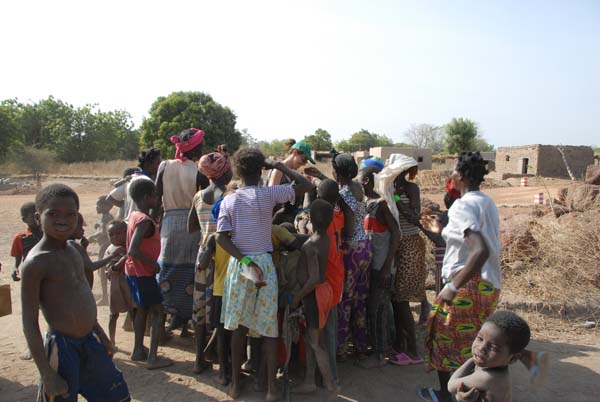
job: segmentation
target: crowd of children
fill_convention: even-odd
[[[220,366],[214,380],[221,385],[229,385],[229,395],[236,399],[242,391],[243,371],[255,371],[255,388],[266,390],[266,401],[278,401],[277,372],[289,358],[290,349],[279,347],[282,334],[301,328],[305,367],[305,380],[292,391],[299,393],[315,393],[317,368],[330,398],[336,397],[341,383],[336,364],[352,356],[365,369],[392,363],[400,365],[420,364],[409,301],[425,302],[424,290],[417,285],[425,239],[434,240],[437,251],[459,246],[446,233],[437,219],[419,217],[418,190],[410,180],[415,176],[417,163],[402,157],[387,162],[371,157],[358,166],[351,154],[333,154],[334,181],[313,168],[297,170],[310,159],[310,149],[304,142],[291,151],[295,165],[268,160],[258,149],[244,148],[230,156],[224,146],[201,157],[202,130],[191,129],[175,139],[179,156],[159,169],[160,155],[154,149],[142,153],[136,180],[128,176],[117,185],[126,187],[126,196],[117,191],[98,200],[97,211],[101,216],[92,239],[101,247],[98,262],[89,259],[77,194],[67,186],[54,184],[41,189],[34,202],[22,205],[21,216],[28,229],[16,235],[11,254],[17,259],[13,279],[22,281],[23,328],[31,354],[41,374],[40,400],[76,400],[79,393],[88,400],[121,401],[131,400],[125,380],[110,358],[115,350],[117,319],[123,312],[133,321],[134,345],[130,359],[145,362],[148,369],[159,369],[175,362],[158,354],[159,342],[165,341],[165,319],[176,320],[185,332],[190,314],[194,324],[196,352],[194,372],[199,373],[214,363]],[[438,336],[426,350],[428,367],[442,372],[439,391],[421,389],[418,394],[425,402],[449,399],[511,401],[507,364],[521,359],[530,336],[526,322],[510,312],[493,312],[499,291],[499,284],[483,290],[494,305],[469,322],[469,335],[452,356],[451,371],[439,366],[452,342],[445,342],[440,336],[447,323],[433,317],[451,309],[459,288],[494,273],[488,267],[495,220],[492,209],[484,228],[476,219],[462,234],[480,243],[482,251],[465,263],[472,276],[446,275],[428,322],[428,336]],[[193,191],[192,207],[185,210],[185,231],[196,244],[195,271],[192,288],[178,289],[186,295],[170,294],[165,300],[165,268],[175,275],[175,265],[166,256],[158,219],[163,199],[171,221],[184,215],[176,200]],[[108,337],[97,322],[96,304],[91,291],[94,270],[100,270],[102,301],[108,301],[110,313]],[[273,216],[281,206],[297,203],[306,194],[304,208],[284,223],[273,224]],[[475,155],[463,156],[454,175],[467,177],[481,158]],[[127,199],[125,220],[113,220],[110,211],[115,198]],[[37,318],[40,307],[50,327],[44,344]],[[283,184],[263,185],[263,171],[275,171]],[[177,174],[184,175],[177,183],[192,183],[192,189],[174,189]],[[469,198],[479,194],[472,184],[461,192]],[[452,201],[462,195],[452,186],[446,190]],[[143,345],[149,321],[151,325],[149,349]],[[439,271],[450,269],[445,259]],[[172,189],[180,195],[164,194]],[[174,221],[167,225],[175,233]],[[191,161],[196,170],[188,172]]]

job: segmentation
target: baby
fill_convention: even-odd
[[[519,360],[530,339],[530,330],[527,323],[520,316],[508,311],[497,311],[489,317],[480,330],[472,345],[472,351],[473,357],[466,361],[452,376],[448,384],[448,391],[460,401],[512,402],[512,388],[508,365]]]

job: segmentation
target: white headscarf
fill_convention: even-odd
[[[394,181],[398,175],[413,167],[418,166],[418,162],[414,158],[401,154],[391,154],[386,165],[379,174],[374,175],[374,185],[375,191],[383,197],[387,203],[391,213],[399,224],[399,214],[394,197]]]

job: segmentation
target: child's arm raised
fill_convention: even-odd
[[[293,186],[296,196],[301,195],[311,190],[315,187],[308,179],[298,172],[294,170],[289,168],[281,162],[275,162],[271,160],[265,160],[265,167],[268,169],[276,169],[280,171],[294,181],[295,183]]]
[[[137,225],[133,234],[128,252],[128,255],[134,259],[140,261],[144,264],[152,267],[156,274],[160,271],[160,267],[157,261],[149,257],[142,253],[140,249],[142,241],[151,230],[156,230],[153,223],[149,220],[144,220]]]
[[[38,264],[35,258],[24,263],[22,269],[21,299],[22,303],[22,319],[23,331],[32,357],[36,365],[41,376],[41,380],[44,385],[44,391],[52,400],[54,396],[60,395],[63,396],[68,394],[68,385],[58,373],[54,371],[47,360],[39,324],[40,292],[41,284],[44,279],[45,270],[42,264]]]

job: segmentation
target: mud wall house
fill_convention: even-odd
[[[432,153],[431,149],[426,149],[406,147],[375,147],[371,148],[369,152],[370,156],[374,156],[386,161],[390,155],[398,153],[414,158],[419,164],[419,170],[431,170],[433,162],[432,159]]]
[[[506,177],[522,175],[537,175],[545,177],[570,178],[560,152],[556,146],[535,144],[531,145],[511,147],[502,147],[497,149],[495,164],[496,171]],[[581,179],[585,176],[587,166],[593,164],[594,156],[592,148],[588,146],[560,146],[564,153],[567,162],[572,172],[576,178]]]

